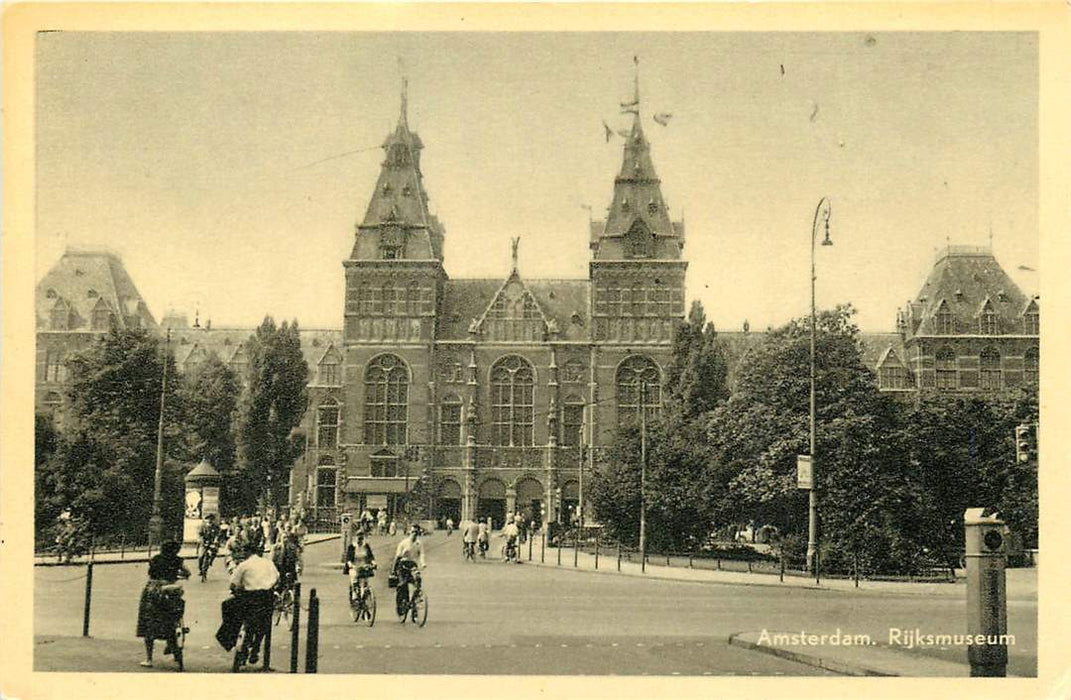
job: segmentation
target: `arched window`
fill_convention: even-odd
[[[530,446],[534,444],[534,386],[535,376],[532,367],[528,361],[518,356],[508,356],[496,361],[491,370],[491,412],[492,444],[502,446]]]
[[[63,382],[66,377],[66,371],[63,354],[59,349],[48,349],[46,353],[45,378],[45,382]]]
[[[440,445],[456,445],[461,444],[461,412],[462,404],[461,399],[456,395],[452,394],[443,398],[440,407]]]
[[[1029,383],[1037,384],[1039,380],[1039,348],[1033,347],[1026,350],[1024,357],[1025,380]]]
[[[341,377],[339,357],[332,352],[328,352],[321,361],[318,368],[319,376],[319,383],[323,385],[334,386],[341,385]]]
[[[319,405],[317,412],[317,444],[320,449],[336,449],[338,444],[340,410],[338,402],[329,398]]]
[[[582,444],[584,421],[584,400],[574,395],[568,397],[563,404],[561,424],[562,428],[561,441],[562,446],[578,446]]]
[[[628,358],[619,365],[615,380],[617,404],[618,425],[627,425],[639,421],[641,402],[649,419],[657,414],[661,407],[661,374],[657,365],[649,358],[637,355]]]
[[[993,347],[987,347],[980,353],[980,385],[983,390],[998,390],[1002,388],[1001,373],[1001,356],[998,350]]]
[[[91,330],[108,330],[111,319],[111,311],[103,300],[98,300],[91,313]]]
[[[952,348],[945,346],[938,350],[935,357],[936,363],[936,387],[940,390],[953,390],[958,389],[958,381],[957,360],[955,352]]]
[[[393,355],[381,355],[368,364],[365,374],[365,412],[364,421],[365,443],[372,445],[396,445],[407,444],[407,417],[409,378],[408,369],[400,359]]]
[[[936,333],[940,335],[950,335],[955,332],[953,315],[949,310],[946,303],[942,301],[939,307],[935,318],[936,322]]]
[[[988,301],[979,317],[980,333],[984,335],[997,335],[999,331],[997,314],[993,311],[992,306]]]
[[[316,506],[321,507],[332,508],[336,506],[337,469],[333,464],[332,460],[325,460],[321,459],[321,466],[317,467],[316,476]]]
[[[1030,335],[1039,335],[1039,314],[1037,310],[1032,310],[1024,314],[1024,333]]]
[[[51,330],[69,330],[70,312],[69,307],[60,298],[50,312],[50,324]]]

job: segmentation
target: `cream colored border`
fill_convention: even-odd
[[[367,695],[390,698],[611,696],[616,697],[777,697],[824,696],[906,698],[1071,698],[1071,619],[1068,590],[1071,575],[1066,496],[1071,490],[1064,430],[1068,419],[1068,302],[1069,238],[1068,156],[1071,152],[1069,95],[1071,50],[1068,3],[963,3],[947,4],[819,4],[705,5],[697,4],[479,5],[411,4],[337,5],[245,4],[241,5],[61,4],[9,6],[4,14],[4,173],[2,425],[0,477],[0,698],[100,697],[105,698],[187,697],[208,698],[230,694],[298,697]],[[39,29],[96,30],[523,30],[566,31],[589,30],[801,30],[1012,30],[1040,32],[1040,128],[1042,292],[1045,315],[1042,378],[1042,526],[1039,623],[1039,678],[1002,680],[654,678],[375,677],[356,679],[333,676],[188,676],[32,673],[32,538],[34,341],[33,38]]]

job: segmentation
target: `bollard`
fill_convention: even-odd
[[[716,557],[717,570],[719,570],[720,571],[722,569],[720,556],[717,559]]]
[[[562,542],[560,538],[556,548],[557,552],[557,563],[556,565],[560,566],[561,562],[561,556]]]
[[[688,557],[688,567],[689,569],[693,568],[693,554],[689,552]]]
[[[782,584],[784,580],[785,566],[785,560],[783,554],[780,558],[780,570],[779,579]]]
[[[752,561],[749,557],[749,559],[747,559],[747,571],[749,574],[752,573]]]
[[[546,532],[544,531],[541,538],[541,563],[545,563],[545,552],[546,536]]]
[[[1006,677],[1007,648],[1006,553],[1006,534],[1004,522],[995,515],[987,515],[983,508],[969,508],[964,515],[967,579],[967,636],[979,642],[968,645],[967,653],[971,677]]]
[[[579,541],[578,536],[574,541],[574,568],[577,568],[578,564],[578,557]]]
[[[273,610],[270,608],[265,611],[266,617],[265,623],[266,631],[263,640],[262,671],[270,671],[270,659],[271,653],[273,625],[272,620]]]
[[[94,565],[91,560],[87,565],[85,593],[84,605],[83,626],[82,637],[89,637],[92,590],[93,570]]]
[[[619,541],[617,547],[617,569],[620,573],[621,569],[621,546]]]
[[[595,570],[598,570],[599,556],[599,540],[597,536],[595,541],[594,560],[594,566]]]
[[[121,535],[120,552],[120,558],[121,560],[125,559],[125,534]]]
[[[670,554],[667,553],[666,558],[666,566],[669,567],[670,567]]]
[[[309,606],[309,615],[307,624],[306,643],[305,673],[317,673],[318,653],[319,609],[319,602],[315,588],[310,589]]]
[[[533,537],[529,536],[528,538],[528,561],[532,561]]]
[[[291,631],[290,673],[298,673],[300,631],[301,591],[301,585],[299,581],[294,584],[294,598],[293,623]]]
[[[854,584],[857,589],[859,586],[858,553],[854,551],[853,556],[853,570]]]

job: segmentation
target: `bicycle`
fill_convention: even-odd
[[[255,664],[259,657],[260,647],[266,636],[263,625],[270,624],[266,617],[269,611],[265,610],[266,600],[255,604],[251,609],[247,610],[246,615],[239,630],[234,648],[235,652],[232,665],[232,672],[237,673],[246,663]],[[278,600],[279,591],[275,591],[275,596]],[[254,622],[254,616],[262,621]]]
[[[420,572],[414,566],[409,572],[409,580],[400,582],[397,587],[397,612],[400,623],[404,624],[408,619],[422,627],[426,624],[428,611],[428,598],[422,587],[422,578]],[[411,597],[408,588],[411,584],[415,589]]]
[[[374,592],[369,584],[368,580],[372,575],[372,567],[363,566],[358,569],[355,577],[351,582],[349,589],[349,601],[351,618],[355,623],[365,619],[370,627],[374,626],[376,616],[377,606]]]
[[[198,559],[199,572],[201,582],[207,582],[207,574],[211,567],[218,553],[218,545],[209,545],[204,547]]]
[[[286,619],[286,629],[292,630],[294,618],[293,614],[294,610],[295,601],[293,585],[293,581],[288,580],[274,590],[273,613],[273,621],[274,625],[278,626],[281,620]]]
[[[475,561],[475,542],[463,542],[463,556],[464,560],[469,561]]]
[[[504,562],[515,562],[519,563],[517,543],[511,542],[507,542],[502,549],[502,558]]]
[[[181,602],[182,594],[181,587],[173,584],[164,588],[163,595],[169,600],[168,604],[174,611],[174,629],[170,638],[165,640],[167,644],[165,651],[170,651],[180,671],[184,671],[184,650],[186,634],[190,631],[185,625],[183,615],[180,611],[183,606]]]

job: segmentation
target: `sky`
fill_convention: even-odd
[[[402,74],[409,76],[409,122],[425,142],[422,165],[431,207],[446,227],[445,266],[450,277],[505,277],[510,267],[509,238],[520,236],[520,273],[529,278],[587,278],[589,210],[602,219],[621,160],[622,139],[605,140],[603,122],[624,129],[630,121],[618,108],[631,94],[637,55],[644,125],[672,219],[685,219],[688,298],[700,300],[719,330],[775,326],[809,311],[810,236],[815,207],[824,195],[832,203],[831,246],[817,248],[818,307],[851,301],[863,330],[893,331],[897,309],[918,293],[939,247],[950,244],[991,245],[1002,266],[1029,295],[1038,291],[1038,41],[1034,33],[352,33],[179,33],[57,32],[37,38],[37,277],[43,276],[66,248],[105,248],[119,254],[157,320],[170,308],[211,319],[214,327],[254,326],[267,314],[312,328],[341,328],[344,293],[343,267],[383,160],[379,146],[397,121]],[[674,114],[665,128],[651,120],[653,113]]]

